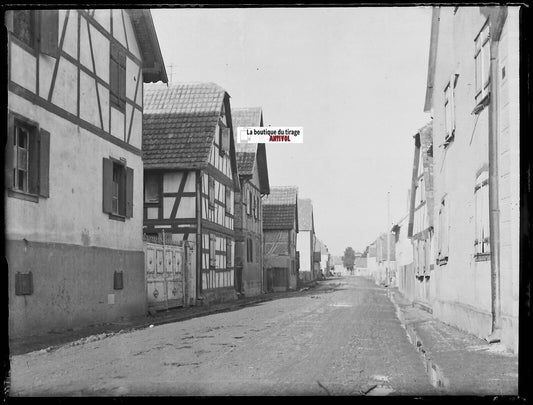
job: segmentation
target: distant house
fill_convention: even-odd
[[[252,144],[236,142],[236,156],[241,189],[235,193],[235,262],[236,268],[235,287],[238,292],[248,296],[257,295],[266,290],[266,276],[263,270],[264,266],[263,243],[263,221],[262,196],[270,193],[265,143]],[[261,107],[255,108],[232,108],[233,127],[236,132],[238,127],[263,127],[263,116]]]
[[[408,236],[408,232],[409,214],[407,214],[395,224],[392,229],[394,236],[396,258],[397,278],[397,285],[400,292],[411,301],[414,301],[415,297],[415,276],[413,268],[413,247],[411,240]]]
[[[299,273],[300,282],[307,282],[316,279],[317,271],[315,264],[316,262],[314,253],[316,240],[314,229],[313,207],[311,199],[298,199],[298,206],[299,233],[298,237],[297,250],[299,253],[300,262]]]
[[[267,290],[282,291],[292,288],[296,288],[298,276],[298,265],[296,252],[297,240],[299,229],[298,206],[298,191],[296,187],[290,186],[283,187],[271,187],[270,194],[263,201],[263,225],[264,249],[264,264],[267,275]]]
[[[211,83],[192,83],[167,86],[151,85],[144,93],[145,111],[143,122],[144,199],[144,232],[149,235],[156,235],[164,231],[176,241],[187,240],[196,244],[196,296],[207,303],[236,298],[234,286],[234,193],[240,189],[233,136],[231,111],[228,93],[218,85]]]
[[[7,124],[5,155],[5,252],[9,270],[9,336],[32,335],[113,321],[122,318],[146,313],[142,230],[142,179],[141,136],[143,105],[142,95],[144,82],[168,82],[150,10],[94,9],[61,10],[43,9],[39,10],[11,10],[4,13],[7,32]]]
[[[488,7],[433,7],[425,111],[433,114],[434,191],[435,267],[431,273],[432,309],[435,317],[491,341],[499,340],[514,351],[518,351],[518,325],[520,222],[519,96],[519,8],[511,6],[492,6]]]
[[[432,121],[418,131],[414,137],[414,159],[411,186],[411,195],[407,236],[411,239],[413,247],[414,292],[412,292],[415,301],[431,311],[431,291],[430,286],[431,272],[434,268],[435,262],[434,253],[434,214],[433,185],[433,146]]]

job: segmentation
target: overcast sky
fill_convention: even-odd
[[[414,149],[413,136],[430,118],[423,110],[427,72],[431,11],[430,7],[356,7],[352,8],[174,9],[151,9],[169,79],[172,65],[172,82],[215,82],[230,94],[232,107],[263,107],[264,125],[304,127],[304,144],[267,144],[267,156],[270,186],[297,185],[300,198],[310,198],[313,202],[316,234],[328,247],[332,254],[341,255],[348,245],[360,252],[387,228],[387,194],[390,190],[390,215],[392,224],[407,213],[407,194],[410,183]]]

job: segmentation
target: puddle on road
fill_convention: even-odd
[[[376,386],[366,393],[367,396],[385,396],[390,394],[395,391],[389,386],[387,385],[378,385]]]
[[[337,307],[353,307],[353,305],[345,303],[333,303],[335,304],[330,304],[330,306]]]

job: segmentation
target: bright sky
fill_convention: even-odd
[[[153,9],[152,13],[169,79],[172,65],[172,82],[215,82],[230,94],[232,107],[263,107],[264,125],[304,127],[304,144],[267,144],[267,160],[271,186],[298,185],[300,198],[312,198],[316,233],[334,255],[341,255],[348,245],[360,252],[387,228],[387,192],[390,192],[390,218],[392,223],[407,213],[407,194],[410,183],[414,149],[413,136],[430,118],[423,110],[427,72],[431,11],[430,7],[355,7],[351,8],[307,8]]]

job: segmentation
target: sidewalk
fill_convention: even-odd
[[[111,323],[107,323],[80,328],[57,332],[50,332],[44,335],[29,336],[15,339],[9,339],[9,351],[11,356],[38,350],[53,350],[60,346],[67,344],[77,345],[85,342],[99,340],[118,333],[126,333],[133,330],[147,328],[152,326],[181,321],[193,318],[236,309],[304,292],[315,287],[317,282],[310,282],[297,291],[275,292],[267,293],[252,297],[244,297],[237,300],[206,306],[200,306],[182,307],[145,315]]]
[[[397,288],[389,288],[390,298],[397,308],[398,315],[412,343],[416,346],[422,357],[434,386],[440,390],[443,395],[509,395],[518,396],[518,356],[508,352],[501,344],[488,344],[485,340],[461,331],[436,319],[429,313],[412,305],[410,301],[403,297]]]

